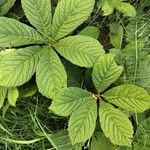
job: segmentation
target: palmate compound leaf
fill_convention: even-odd
[[[3,47],[10,47],[26,45],[31,44],[42,44],[44,41],[43,37],[37,32],[32,28],[14,19],[4,17],[0,17],[0,46]]]
[[[69,122],[69,126],[68,128],[69,134],[72,144],[81,143],[79,142],[84,142],[89,138],[91,137],[94,132],[96,123],[97,115],[97,106],[96,99],[93,95],[93,94],[89,92],[76,87],[72,87],[65,89],[59,94],[57,96],[50,107],[50,111],[51,110],[55,113],[62,116],[69,116],[71,115]]]
[[[27,82],[32,76],[35,72],[36,67],[39,59],[39,55],[40,55],[42,49],[38,46],[31,46],[31,47],[16,49],[8,49],[2,52],[0,56],[0,86],[14,87],[19,86]]]
[[[63,0],[59,1],[54,14],[53,20],[52,33],[52,38],[53,36],[54,40],[58,40],[72,32],[75,29],[81,24],[85,21],[87,20],[91,13],[93,9],[94,4],[94,0]]]
[[[111,84],[117,80],[121,74],[123,70],[123,68],[122,67],[117,65],[115,61],[114,55],[110,54],[106,54],[106,55],[101,56],[98,61],[95,65],[93,69],[92,76],[93,81],[95,86],[99,93],[100,92],[101,92],[108,88]]]
[[[39,61],[36,72],[36,80],[39,91],[45,96],[53,99],[62,89],[67,87],[67,77],[65,69],[60,59],[55,51],[50,47],[45,47],[44,46],[43,51],[45,51]]]
[[[94,66],[94,65],[98,60],[101,55],[104,54],[104,50],[102,46],[98,41],[93,38],[81,35],[78,35],[74,36],[70,36],[63,39],[59,41],[57,45],[55,46],[58,53],[68,60],[74,64],[82,67],[86,67],[89,68]]]
[[[66,89],[65,89],[57,95],[57,96],[52,103],[52,105],[50,107],[51,110],[55,113],[62,116],[69,116],[76,110],[81,106],[85,104],[85,103],[89,101],[89,99],[93,98],[93,102],[95,98],[94,99],[93,94],[85,90],[75,87],[70,87]]]
[[[1,87],[0,85],[0,109],[1,109],[4,103],[5,98],[7,93],[7,88],[5,87]]]
[[[106,100],[115,105],[128,111],[138,112],[142,112],[149,108],[150,106],[150,96],[147,91],[140,87],[130,84],[125,84],[115,87],[104,93],[104,95],[103,95]]]
[[[111,105],[103,102],[103,103],[100,104],[99,114],[100,118],[100,124],[103,131],[106,137],[109,138],[112,143],[116,145],[125,146],[131,146],[131,140],[133,137],[133,128],[131,123],[126,115],[119,110],[115,108]]]
[[[52,18],[51,11],[51,0],[22,0],[22,6],[24,10],[26,16],[32,25],[37,28],[39,32],[43,33],[43,34],[48,36],[51,35],[51,22]]]
[[[17,88],[18,87],[10,87],[8,90],[8,96],[7,96],[9,104],[13,106],[16,106],[16,102],[19,96],[19,92]]]
[[[87,102],[80,106],[77,110],[73,112],[70,118],[68,127],[69,135],[69,136],[71,140],[72,144],[74,144],[82,142],[86,142],[86,140],[90,138],[93,134],[96,126],[97,114],[97,104],[93,97],[89,97],[87,100]]]

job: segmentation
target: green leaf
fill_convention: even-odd
[[[37,67],[36,74],[36,80],[39,91],[45,96],[53,99],[62,89],[67,87],[67,77],[65,69],[60,59],[57,54],[53,49],[49,47],[45,47],[43,51],[45,51],[41,58],[40,59]]]
[[[112,6],[112,2],[111,4],[109,0],[102,0],[100,4],[102,8],[103,14],[105,16],[107,16],[113,13],[114,9],[113,4]]]
[[[120,24],[116,23],[112,23],[110,26],[110,40],[112,45],[117,49],[121,49],[123,37],[123,28]]]
[[[105,53],[104,52],[102,45],[96,40],[90,37],[79,35],[75,35],[77,36],[70,36],[59,41],[57,47],[56,45],[56,50],[65,58],[74,64],[78,65],[82,67],[86,67],[88,68],[93,67],[93,66],[98,60],[101,55]]]
[[[12,87],[8,89],[8,96],[7,96],[9,104],[15,107],[16,106],[16,102],[19,96],[19,92],[17,88],[16,87]]]
[[[133,6],[129,3],[124,2],[120,2],[119,4],[118,2],[116,6],[115,4],[115,8],[119,11],[121,12],[126,16],[131,17],[135,17],[136,15],[136,11],[134,7],[135,6]]]
[[[137,75],[136,82],[137,85],[143,87],[150,93],[150,67],[149,69],[150,63],[150,55],[146,55],[148,56],[143,60],[141,61],[138,67]]]
[[[67,130],[61,130],[63,131],[58,131],[58,132],[51,135],[51,139],[53,140],[53,143],[55,143],[55,148],[56,146],[57,150],[81,150],[82,148],[82,144],[81,143],[73,145],[72,146],[71,141],[68,134]]]
[[[106,137],[109,138],[112,143],[116,145],[123,146],[131,146],[131,140],[133,137],[133,128],[131,123],[126,115],[119,110],[115,108],[109,104],[105,103],[101,103],[99,112],[100,120],[101,127]]]
[[[33,44],[41,44],[45,41],[44,40],[41,35],[32,28],[26,25],[21,23],[18,21],[14,19],[2,17],[0,17],[0,46],[3,47],[10,47],[26,45]]]
[[[95,98],[94,99],[93,94],[85,90],[80,89],[80,88],[75,87],[71,87],[66,89],[65,89],[59,94],[57,96],[50,107],[51,110],[57,114],[63,116],[68,116],[70,115],[75,111],[81,106],[86,104],[88,101],[92,99],[94,102]]]
[[[78,35],[82,35],[91,37],[95,39],[98,39],[100,32],[98,28],[93,26],[88,26],[84,28]]]
[[[84,70],[85,69],[82,69],[78,66],[77,65],[73,65],[73,64],[66,60],[63,60],[63,64],[66,70],[67,74],[67,83],[68,87],[82,87],[82,83],[84,79],[84,72],[83,74]]]
[[[144,150],[149,150],[150,148],[150,141],[149,143],[150,139],[150,116],[149,118],[143,121],[138,125],[134,140],[135,146],[134,145],[134,150],[142,150],[144,147]]]
[[[125,84],[115,87],[104,93],[104,98],[109,101],[109,102],[118,106],[128,111],[138,112],[142,112],[144,111],[150,107],[150,96],[143,88],[130,84]]]
[[[31,82],[33,81],[29,82],[28,82],[22,86],[18,87],[19,93],[19,98],[24,98],[33,96],[37,91],[37,86],[36,85]]]
[[[18,49],[6,50],[4,54],[1,54],[0,63],[0,86],[7,86],[14,87],[19,86],[29,81],[35,72],[36,67],[39,59],[39,55],[41,51],[41,48],[37,46],[33,46],[31,47]]]
[[[135,81],[137,77],[138,71],[138,67],[143,59],[145,59],[145,54],[147,57],[147,53],[145,52],[143,52],[144,44],[143,40],[139,40],[135,39],[134,41],[130,41],[128,45],[122,50],[123,61],[124,67],[125,68],[124,71],[124,80],[128,81],[130,83],[135,83]]]
[[[32,25],[37,28],[39,32],[43,33],[45,35],[49,36],[51,33],[51,22],[52,18],[51,11],[51,4],[50,0],[22,0],[22,6],[24,10],[26,16]]]
[[[97,132],[99,131],[95,132],[95,133],[92,138],[91,143],[90,150],[116,150],[117,147],[112,144],[105,136],[102,132]]]
[[[6,14],[7,14],[7,13],[9,10],[14,4],[16,0],[1,0],[0,3],[0,16],[2,16]]]
[[[102,56],[101,56],[99,60],[95,65],[93,69],[92,76],[93,81],[95,86],[99,93],[100,92],[101,92],[108,88],[109,86],[117,80],[122,73],[123,69],[122,67],[117,65],[115,61],[114,55],[110,54],[106,54]]]
[[[89,98],[86,103],[81,106],[75,111],[73,113],[70,118],[68,128],[69,134],[72,144],[74,144],[82,142],[86,142],[86,140],[90,138],[93,134],[95,129],[97,116],[97,105],[96,101],[91,98]]]
[[[1,109],[4,103],[5,98],[7,93],[7,88],[5,87],[0,87],[0,109]]]
[[[53,19],[52,34],[52,38],[53,36],[54,40],[58,40],[72,32],[74,30],[81,24],[86,20],[87,20],[91,13],[93,9],[94,4],[94,0],[85,0],[87,1],[79,0],[63,0],[59,1],[57,6],[55,12]]]

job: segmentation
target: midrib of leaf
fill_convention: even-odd
[[[83,120],[87,120],[89,112],[90,114],[91,112],[92,106],[88,111],[87,109],[87,113],[84,113],[84,118],[83,118],[81,122],[80,120],[81,123],[77,126],[81,125],[79,126],[83,126],[82,125],[84,121]],[[76,133],[76,137],[78,134],[81,130],[81,128],[80,128],[78,132]],[[77,109],[76,111],[78,111]],[[80,108],[79,107],[79,109],[80,109]]]
[[[83,48],[83,51],[76,51],[72,50],[76,53],[77,52],[84,52],[84,56],[85,54],[88,55],[90,58],[91,56],[91,55],[88,50],[87,52],[85,48],[85,51]],[[66,45],[62,44],[60,46],[64,48],[65,49],[66,49]],[[55,48],[57,48],[57,45],[54,45]],[[71,43],[73,40],[70,42]],[[80,44],[79,42],[78,44]],[[82,44],[82,41],[81,42]],[[84,42],[84,44],[85,44],[85,43]],[[70,51],[70,48],[69,49]]]
[[[17,34],[16,35],[12,34],[14,35],[10,35],[10,34],[8,35],[12,37],[17,36],[20,38],[25,37],[23,38],[28,39],[34,41],[42,41],[39,39],[31,38],[27,36],[22,35],[24,36],[22,36]],[[1,34],[5,36],[7,34],[3,34],[1,31]],[[43,41],[43,43],[44,43],[44,42]]]
[[[38,21],[42,23],[42,28],[45,34],[47,32],[44,26],[45,26],[42,18],[42,15],[39,10],[40,8],[39,9],[37,5],[35,5],[37,9],[37,13],[39,14],[39,20],[41,21]],[[35,1],[37,0],[33,0]],[[43,2],[44,2],[44,1],[43,0]],[[45,9],[45,11],[46,11],[46,10]]]
[[[72,10],[69,14],[71,15],[66,16],[66,17],[62,23],[61,23],[60,27],[59,27],[56,35],[55,36],[56,38],[57,36],[61,30],[62,26],[66,23],[66,19],[67,21],[69,17],[72,16],[72,13],[73,15],[75,10],[78,6],[79,5],[81,4],[79,3],[77,4],[76,4],[73,10],[73,12]]]
[[[23,62],[18,64],[20,65],[16,65],[16,68],[15,66],[14,70],[18,70],[18,69],[20,66],[21,65],[23,64],[23,65],[27,63],[28,65],[28,63],[26,62],[31,61],[32,58],[39,54],[42,50],[42,49],[33,55],[27,58],[30,58],[24,61],[21,61]],[[23,67],[22,68],[23,70]],[[14,71],[14,73],[15,73],[15,72]]]

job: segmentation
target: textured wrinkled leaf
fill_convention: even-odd
[[[150,63],[150,55],[146,55],[148,56],[143,60],[141,61],[138,67],[137,73],[136,84],[140,86],[145,88],[149,93],[150,91],[150,67],[149,69]]]
[[[0,61],[0,85],[3,86],[7,86],[14,87],[19,86],[25,83],[30,80],[32,76],[35,72],[36,67],[39,59],[39,55],[41,51],[41,48],[38,46],[33,46],[31,47],[24,48],[18,49],[6,50],[1,54]]]
[[[63,116],[68,116],[70,115],[75,111],[81,106],[86,104],[87,102],[88,104],[89,99],[94,101],[95,99],[92,94],[92,93],[89,92],[76,87],[71,87],[69,88],[68,88],[64,90],[59,94],[57,96],[50,107],[51,110],[57,114]]]
[[[130,41],[128,45],[127,43],[127,46],[122,50],[123,62],[125,69],[124,68],[125,73],[125,77],[124,79],[129,83],[135,83],[136,77],[137,79],[138,67],[143,59],[145,59],[145,57],[147,54],[147,53],[143,51],[144,45],[144,44],[143,40],[137,40],[139,41],[134,42],[136,41]]]
[[[99,131],[95,132],[95,133],[92,138],[91,143],[90,150],[116,150],[116,146],[113,145],[105,136],[102,132],[97,132]]]
[[[32,25],[36,27],[37,28],[39,32],[43,33],[44,35],[48,35],[48,37],[51,33],[51,22],[52,18],[51,11],[51,1],[49,0],[22,0],[22,5],[26,16]]]
[[[3,47],[8,47],[19,46],[31,44],[41,44],[45,41],[44,40],[41,35],[32,28],[14,19],[2,17],[0,17],[0,46]]]
[[[134,150],[142,150],[144,146],[144,150],[149,150],[150,148],[150,118],[149,118],[143,121],[138,125],[134,140],[135,146],[134,145]]]
[[[116,145],[125,146],[131,146],[131,140],[133,137],[133,128],[131,123],[126,115],[119,110],[115,108],[109,104],[105,103],[101,103],[99,111],[100,121],[101,127],[106,137],[109,138],[112,143]]]
[[[19,96],[19,92],[17,88],[16,87],[12,87],[8,89],[8,96],[7,96],[9,104],[13,106],[16,106],[16,102]]]
[[[39,91],[45,96],[53,99],[62,89],[67,87],[67,77],[65,69],[60,59],[57,54],[53,49],[49,47],[45,47],[43,51],[45,51],[41,58],[40,58],[36,72],[36,80]]]
[[[0,109],[1,109],[4,103],[5,98],[7,93],[7,88],[5,87],[0,87]]]
[[[93,9],[94,4],[94,0],[85,0],[87,1],[79,0],[63,0],[59,1],[54,14],[53,20],[52,33],[52,37],[56,40],[58,40],[63,37],[69,34],[70,33],[86,20],[87,20],[91,13]]]
[[[95,101],[91,98],[87,99],[88,102],[87,102],[81,106],[75,111],[73,113],[70,118],[68,128],[69,134],[72,144],[74,144],[82,142],[86,142],[86,140],[90,138],[93,134],[95,129],[97,116],[97,105],[96,101]]]
[[[103,14],[105,16],[112,14],[114,10],[114,8],[112,4],[112,2],[111,4],[109,0],[102,0],[100,4],[102,8]]]
[[[123,28],[120,24],[116,23],[112,23],[110,26],[110,40],[113,46],[117,49],[121,49],[123,37]]]
[[[117,3],[115,6],[116,9],[121,12],[126,16],[131,17],[135,17],[136,15],[136,11],[134,7],[135,6],[133,6],[129,3],[123,2],[119,2],[121,3]]]
[[[82,67],[93,67],[93,66],[98,60],[101,55],[105,53],[104,52],[102,45],[96,40],[90,37],[79,35],[75,35],[77,36],[70,36],[59,41],[56,47],[56,49],[60,55],[61,55],[68,60],[74,64],[78,65]]]
[[[99,93],[100,92],[101,92],[108,88],[108,87],[118,79],[121,74],[123,70],[123,68],[122,67],[117,65],[115,61],[114,55],[110,54],[106,54],[106,55],[101,56],[99,60],[95,65],[93,69],[92,76],[93,81],[95,86]]]
[[[98,39],[100,32],[98,28],[93,26],[88,26],[84,28],[78,35],[82,35],[91,37],[95,39]]]
[[[7,14],[7,13],[9,10],[14,4],[16,0],[0,0],[0,16],[2,16],[6,14]]]
[[[80,143],[73,145],[71,143],[70,136],[69,138],[68,131],[66,130],[61,130],[63,131],[59,131],[56,133],[51,135],[51,140],[52,138],[54,145],[55,143],[55,147],[58,149],[56,150],[81,150],[82,148],[82,143]]]
[[[149,108],[150,106],[150,96],[143,88],[130,84],[124,84],[113,88],[106,92],[104,94],[105,99],[111,103],[116,105],[128,111],[138,112],[142,112]]]

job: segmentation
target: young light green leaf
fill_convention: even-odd
[[[125,84],[115,87],[104,93],[104,98],[111,103],[116,105],[128,111],[138,112],[142,112],[149,108],[150,106],[150,96],[143,88],[130,84]]]
[[[57,6],[55,12],[53,20],[52,33],[52,37],[56,40],[58,40],[72,32],[75,29],[87,19],[90,15],[93,9],[94,4],[94,0],[63,0],[59,1]]]
[[[19,92],[17,88],[18,87],[12,87],[8,89],[8,96],[7,96],[9,104],[15,107],[16,106],[16,102],[19,96]]]
[[[105,16],[112,14],[114,10],[114,8],[112,4],[112,2],[111,4],[109,0],[102,0],[100,4],[102,8],[103,14]]]
[[[120,24],[116,23],[112,23],[110,26],[110,40],[112,45],[117,49],[121,49],[123,36],[123,28]]]
[[[5,87],[0,87],[0,109],[1,109],[4,103],[5,98],[7,93],[7,88]]]
[[[85,27],[81,32],[80,31],[78,35],[82,35],[91,37],[95,39],[98,39],[100,32],[98,28],[94,26],[89,26]]]
[[[9,10],[14,4],[16,0],[1,0],[0,3],[0,16],[2,16],[6,14],[7,14],[7,13]]]
[[[131,17],[135,17],[136,15],[136,11],[134,7],[135,6],[133,6],[129,3],[124,2],[120,2],[116,4],[115,7],[118,11],[122,12],[125,16]]]
[[[56,49],[60,55],[61,55],[68,60],[74,64],[78,65],[82,67],[86,67],[89,68],[94,66],[94,65],[98,60],[101,55],[105,53],[104,52],[102,45],[96,40],[90,37],[79,35],[75,35],[77,36],[70,36],[59,41],[56,47]]]
[[[45,96],[53,99],[62,89],[67,87],[67,77],[65,69],[60,59],[57,54],[53,49],[49,47],[45,47],[43,51],[45,51],[41,58],[40,59],[37,67],[36,74],[36,80],[39,91]]]
[[[26,25],[21,23],[18,21],[14,19],[2,17],[0,17],[0,46],[3,47],[10,47],[26,45],[31,44],[42,44],[44,41],[43,37],[37,32],[32,28]]]
[[[108,88],[109,86],[117,80],[122,73],[123,69],[122,67],[117,65],[115,61],[114,55],[110,54],[106,54],[106,55],[101,56],[97,63],[95,65],[93,69],[92,76],[93,81],[95,86],[99,93],[100,92],[101,92]]]
[[[113,145],[105,136],[103,133],[104,132],[97,132],[99,131],[95,132],[93,136],[91,141],[90,150],[116,150],[117,146]]]
[[[101,127],[106,137],[109,138],[112,143],[116,145],[123,146],[127,146],[131,147],[131,140],[133,137],[133,128],[131,123],[126,115],[119,110],[115,108],[109,104],[105,103],[101,103],[101,105],[99,111],[100,121]]]
[[[92,93],[88,92],[88,91],[75,87],[71,87],[66,89],[65,89],[59,94],[57,96],[50,107],[51,110],[57,114],[63,116],[68,116],[70,115],[76,110],[83,105],[85,105],[89,100],[93,99],[94,102],[95,98],[93,97]]]
[[[45,35],[50,36],[51,32],[51,22],[52,18],[51,11],[51,4],[50,0],[22,0],[22,6],[24,10],[26,16],[32,25],[36,27],[37,28],[39,32],[43,33]]]
[[[35,72],[36,67],[39,59],[39,55],[41,51],[41,48],[38,46],[34,46],[25,48],[17,49],[13,49],[9,52],[4,53],[0,59],[0,86],[7,86],[14,87],[19,86],[23,84],[29,80]]]
[[[73,113],[70,118],[69,122],[69,126],[68,128],[69,134],[72,144],[74,144],[82,142],[86,142],[86,140],[90,138],[93,134],[95,129],[97,116],[97,104],[95,100],[92,99],[94,98],[90,98],[86,100],[89,102],[87,102],[81,106],[75,111]]]

